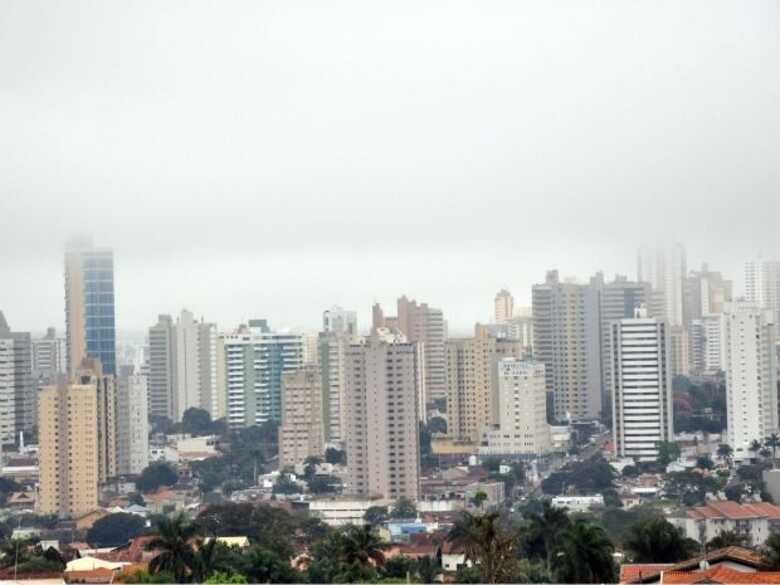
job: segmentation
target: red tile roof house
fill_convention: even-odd
[[[745,505],[730,501],[712,501],[703,506],[688,509],[684,515],[669,518],[670,522],[681,528],[686,536],[695,540],[702,544],[714,538],[725,531],[731,531],[747,536],[749,545],[758,546],[763,544],[775,529],[780,529],[780,506],[765,502],[752,502]]]
[[[765,570],[762,558],[753,551],[740,547],[727,547],[675,564],[627,564],[620,567],[620,584],[701,584],[705,583],[720,584],[765,584],[780,583],[780,572]]]

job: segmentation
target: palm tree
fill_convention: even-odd
[[[728,467],[731,467],[732,461],[733,450],[730,445],[726,444],[719,444],[717,451],[717,455],[726,461]]]
[[[196,544],[191,568],[192,574],[192,580],[195,582],[203,582],[216,572],[230,572],[231,566],[230,551],[227,546],[219,542],[216,537],[205,539],[199,539]]]
[[[495,583],[509,580],[516,561],[516,548],[519,541],[516,534],[503,525],[500,515],[496,512],[478,515],[473,515],[465,511],[454,525],[447,538],[453,545],[463,549],[466,559],[471,561],[478,567],[481,574],[481,580],[486,583]]]
[[[761,443],[757,440],[753,440],[748,448],[748,450],[752,452],[755,456],[760,451],[762,447]]]
[[[544,501],[541,513],[531,517],[530,531],[541,539],[543,543],[545,552],[545,566],[548,573],[551,573],[553,555],[560,536],[570,525],[570,520],[565,508],[558,508],[551,505],[550,502]]]
[[[171,518],[163,517],[157,520],[156,525],[157,535],[146,544],[147,550],[160,551],[149,563],[149,569],[152,574],[166,571],[172,573],[177,583],[184,583],[195,566],[195,555],[191,540],[197,535],[199,529],[195,524],[191,523],[182,512]]]
[[[379,537],[373,526],[350,526],[344,534],[342,544],[342,550],[343,560],[346,564],[351,565],[356,563],[363,566],[373,565],[380,566],[384,565],[385,557],[383,551],[388,546]]]
[[[555,577],[561,582],[576,583],[606,583],[615,582],[616,578],[615,564],[613,560],[614,546],[601,526],[584,520],[578,520],[561,535],[561,543],[556,553],[558,564]]]
[[[765,439],[765,446],[771,448],[772,454],[773,467],[775,467],[776,459],[776,452],[778,447],[780,447],[780,437],[777,433],[773,433]]]

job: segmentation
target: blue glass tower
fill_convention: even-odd
[[[111,250],[96,250],[84,253],[83,260],[84,304],[86,351],[88,356],[100,358],[104,374],[116,375],[115,320],[113,254]]]
[[[113,253],[110,249],[95,248],[90,241],[76,240],[69,243],[66,251],[65,268],[68,369],[71,376],[79,368],[82,360],[86,357],[98,358],[101,362],[103,374],[116,375],[114,272]]]

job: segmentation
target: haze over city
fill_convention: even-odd
[[[65,239],[85,232],[116,252],[117,329],[143,332],[162,313],[186,307],[229,328],[254,316],[270,318],[275,326],[300,329],[317,327],[322,310],[333,303],[356,309],[365,325],[374,300],[390,303],[403,292],[442,307],[452,331],[468,331],[475,320],[488,321],[494,290],[509,287],[522,305],[530,305],[530,289],[551,267],[584,280],[598,270],[635,277],[636,246],[660,239],[685,243],[691,269],[706,261],[731,276],[739,293],[743,260],[762,252],[769,257],[780,248],[777,143],[780,130],[778,50],[778,5],[774,2],[599,3],[395,3],[381,10],[366,2],[229,3],[171,2],[162,6],[80,2],[58,3],[4,1],[0,10],[0,273],[3,310],[26,329],[63,328],[62,255]]]

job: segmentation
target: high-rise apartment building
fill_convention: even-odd
[[[497,369],[499,360],[506,357],[521,358],[526,350],[522,342],[492,335],[493,327],[477,324],[473,338],[452,338],[447,341],[448,366],[447,370],[448,382],[447,408],[448,422],[448,435],[457,441],[478,443],[486,428],[497,423],[499,414]]]
[[[346,335],[354,338],[358,336],[357,315],[355,311],[346,310],[338,306],[333,307],[323,312],[323,326],[322,331],[325,333],[335,333],[341,335]]]
[[[657,460],[659,441],[673,441],[672,380],[670,358],[671,347],[667,323],[648,317],[646,307],[636,308],[635,317],[611,322],[610,343],[614,394],[613,399],[613,438],[617,456],[634,458],[644,462]]]
[[[778,430],[778,405],[776,339],[776,328],[772,311],[762,308],[759,304],[741,301],[727,304],[721,317],[722,364],[725,372],[727,399],[727,438],[736,459],[746,459],[754,456],[749,449],[753,441],[761,441]]]
[[[622,319],[633,317],[637,308],[648,301],[650,294],[650,284],[630,281],[624,276],[618,274],[612,282],[605,282],[602,273],[598,273],[591,280],[591,286],[598,289],[600,320],[600,363],[602,379],[602,399],[604,414],[611,414],[612,410],[611,403],[612,390],[611,326],[612,322]]]
[[[542,455],[550,451],[552,447],[551,435],[546,413],[546,383],[543,363],[510,358],[502,358],[497,364],[498,423],[484,433],[480,454],[489,455],[520,455],[529,457]]]
[[[508,322],[514,315],[514,299],[510,292],[502,288],[496,295],[494,301],[494,322],[497,324],[503,324]]]
[[[116,414],[117,422],[117,471],[119,475],[132,474],[139,474],[149,465],[149,445],[148,436],[149,432],[148,417],[147,381],[144,376],[136,373],[133,366],[120,366],[117,381]]]
[[[2,311],[0,311],[0,446],[15,443],[19,432],[31,430],[34,424],[33,417],[35,410],[35,388],[32,377],[32,362],[31,337],[29,333],[11,331]]]
[[[281,411],[281,423],[279,429],[279,456],[280,468],[293,467],[303,464],[307,457],[324,455],[325,436],[323,424],[323,387],[320,369],[315,363],[303,366],[295,371],[282,374]]]
[[[780,260],[773,260],[755,259],[747,262],[745,266],[745,280],[746,300],[771,310],[775,324],[780,323]]]
[[[318,337],[318,362],[321,371],[324,403],[323,420],[326,441],[336,443],[343,442],[346,413],[345,386],[345,358],[347,348],[352,344],[359,342],[356,313],[335,306],[323,313],[323,330]]]
[[[173,401],[176,376],[175,329],[173,319],[168,315],[159,315],[157,323],[149,329],[148,376],[149,415],[171,418],[175,416]]]
[[[348,477],[348,492],[360,496],[379,496],[389,501],[402,497],[417,499],[419,495],[420,456],[419,451],[419,408],[418,349],[414,343],[388,343],[373,335],[362,344],[350,346],[346,356],[346,383],[347,417],[346,438]]]
[[[114,375],[116,370],[115,300],[114,293],[114,265],[113,252],[109,249],[95,248],[90,240],[72,240],[66,245],[65,264],[66,339],[68,372],[71,376],[81,364],[86,356],[100,359],[104,374]]]
[[[55,514],[61,517],[76,517],[94,510],[98,507],[98,441],[96,420],[97,416],[97,391],[94,385],[70,384],[66,386],[50,386],[42,388],[39,393],[39,482],[38,509],[41,514]]]
[[[690,347],[690,343],[688,335],[688,330],[682,326],[672,326],[668,328],[668,333],[670,340],[670,365],[672,376],[688,376],[690,373],[690,357],[689,353]]]
[[[696,375],[714,375],[722,370],[721,327],[721,314],[710,314],[690,321],[688,333],[689,347],[690,373]]]
[[[181,420],[185,411],[190,408],[200,408],[206,410],[216,419],[221,415],[220,405],[217,357],[217,333],[215,324],[197,320],[190,311],[182,310],[175,324],[169,315],[160,315],[157,324],[149,329],[149,357],[150,377],[149,382],[150,412],[155,415],[167,416],[176,422]]]
[[[301,335],[289,333],[271,331],[265,320],[250,320],[248,325],[242,325],[234,333],[221,336],[224,346],[228,425],[232,428],[260,425],[271,420],[279,422],[281,418],[281,380],[284,373],[294,371],[303,366],[303,341]]]
[[[441,310],[431,307],[426,303],[419,304],[403,295],[397,302],[397,327],[406,337],[409,342],[422,344],[425,360],[425,402],[437,399],[446,398],[447,391],[446,356],[445,342],[447,337],[446,324]]]
[[[685,280],[685,305],[685,320],[687,324],[693,320],[712,315],[720,314],[723,310],[725,303],[732,301],[732,282],[724,278],[721,272],[710,271],[706,262],[700,271],[691,271]]]
[[[684,282],[687,275],[687,258],[685,250],[682,244],[677,243],[669,246],[648,247],[644,246],[639,249],[637,267],[638,281],[649,283],[655,291],[663,292],[664,314],[660,315],[657,310],[650,312],[654,317],[665,320],[672,326],[685,326],[684,301]]]
[[[95,387],[96,393],[96,401],[97,413],[94,423],[97,429],[98,451],[98,479],[101,484],[117,475],[117,439],[116,435],[117,427],[117,418],[116,407],[117,403],[116,388],[116,379],[114,375],[108,375],[104,373],[99,359],[87,357],[76,371],[74,379],[78,385]]]
[[[599,293],[597,287],[559,281],[558,271],[549,271],[544,284],[535,285],[532,290],[534,325],[534,359],[545,365],[547,391],[553,394],[554,414],[557,420],[594,420],[600,417],[602,408]]]
[[[67,371],[67,355],[65,339],[57,336],[55,328],[49,327],[44,337],[32,340],[32,365],[33,375],[35,379],[45,379],[52,383],[58,374],[65,374]]]
[[[115,475],[116,454],[113,376],[104,376],[98,360],[86,359],[74,372],[74,383],[43,387],[39,393],[38,421],[39,437],[39,488],[38,505],[40,513],[73,518],[92,511],[98,507],[98,487],[100,482]]]

